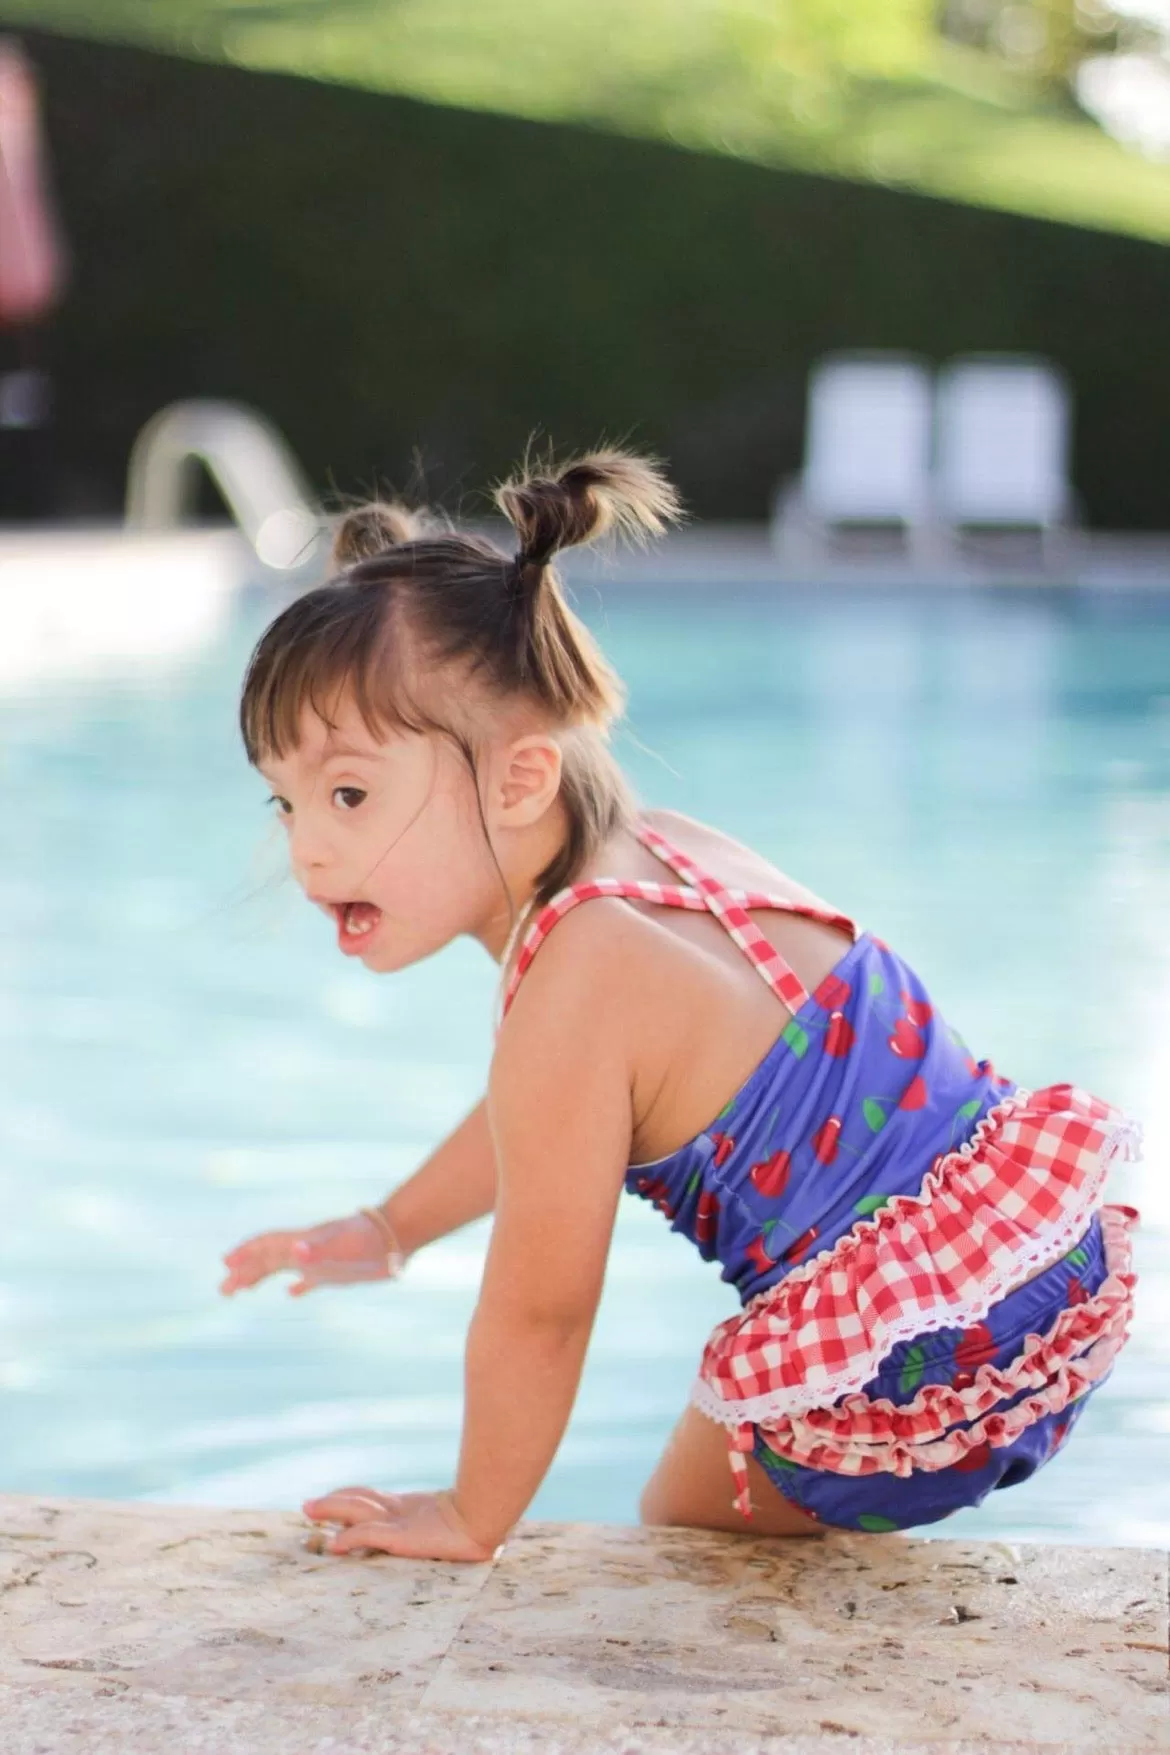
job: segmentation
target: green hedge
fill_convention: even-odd
[[[936,359],[973,349],[1036,349],[1061,362],[1075,385],[1078,425],[1075,479],[1091,523],[1119,527],[1164,527],[1170,463],[1169,249],[1154,244],[564,127],[490,116],[33,33],[24,38],[44,77],[57,183],[76,264],[70,296],[55,325],[61,452],[76,509],[119,505],[128,446],[143,419],[172,397],[210,394],[256,403],[280,425],[319,486],[353,492],[378,480],[403,483],[420,460],[431,489],[452,503],[513,462],[534,428],[569,446],[622,435],[664,451],[698,512],[726,517],[761,516],[773,481],[799,464],[807,367],[824,351],[843,346],[908,347]]]

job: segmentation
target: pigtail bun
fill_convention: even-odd
[[[601,449],[544,472],[527,474],[504,481],[495,491],[495,502],[516,530],[520,542],[519,567],[543,569],[559,551],[591,542],[610,531],[635,543],[663,533],[668,523],[681,518],[681,500],[656,459],[634,455],[615,449]]]
[[[431,532],[431,526],[426,516],[398,501],[388,502],[375,501],[353,507],[342,515],[335,529],[332,544],[332,565],[335,570],[341,570],[358,562],[371,559],[403,544],[418,541]]]

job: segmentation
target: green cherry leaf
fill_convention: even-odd
[[[896,1531],[900,1526],[893,1520],[876,1514],[864,1513],[858,1516],[857,1523],[860,1528],[870,1533],[880,1533]]]
[[[798,1470],[798,1464],[774,1451],[764,1443],[761,1447],[760,1460],[765,1464],[781,1470],[794,1471]]]
[[[924,1375],[924,1358],[923,1349],[919,1346],[914,1346],[907,1351],[899,1380],[899,1386],[902,1393],[912,1393]]]
[[[855,1204],[854,1212],[862,1216],[869,1216],[876,1212],[886,1205],[894,1197],[884,1194],[865,1196]]]
[[[735,1097],[727,1103],[727,1104],[719,1113],[717,1119],[723,1121],[731,1115],[735,1106]]]
[[[974,1116],[978,1111],[980,1107],[980,1099],[972,1099],[960,1106],[956,1113],[956,1119],[960,1117],[968,1119]]]
[[[1082,1268],[1088,1264],[1089,1259],[1088,1252],[1082,1247],[1078,1245],[1069,1252],[1065,1259],[1075,1267]]]
[[[882,1129],[886,1123],[887,1117],[880,1103],[872,1098],[865,1098],[862,1106],[864,1118],[871,1130],[876,1133]]]
[[[803,1058],[809,1048],[809,1035],[795,1019],[790,1019],[782,1033],[782,1039],[790,1046],[797,1058]]]
[[[686,1191],[688,1195],[694,1194],[700,1185],[701,1181],[701,1172],[696,1171],[689,1180]]]
[[[885,990],[885,983],[881,973],[874,971],[870,973],[869,982],[869,994],[874,997],[881,995]]]

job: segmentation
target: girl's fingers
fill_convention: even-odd
[[[328,1553],[343,1554],[363,1549],[370,1549],[394,1554],[402,1543],[402,1531],[398,1523],[384,1520],[357,1523],[337,1533],[326,1544]]]
[[[399,1510],[399,1496],[381,1494],[372,1488],[355,1486],[336,1490],[320,1498],[304,1501],[302,1508],[305,1515],[315,1522],[336,1522],[349,1526],[393,1515]]]

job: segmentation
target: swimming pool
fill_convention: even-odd
[[[327,923],[281,877],[281,850],[233,730],[236,689],[248,648],[273,605],[252,592],[195,659],[0,693],[0,1424],[0,1488],[221,1505],[288,1505],[345,1480],[397,1487],[445,1484],[457,1456],[463,1331],[473,1305],[485,1234],[481,1225],[419,1256],[398,1285],[324,1291],[293,1302],[276,1282],[226,1303],[216,1295],[221,1251],[259,1228],[318,1221],[385,1194],[479,1096],[489,1047],[493,968],[475,946],[456,945],[429,965],[381,979],[339,958]],[[1070,1078],[1122,1104],[1145,1121],[1146,1162],[1118,1174],[1115,1194],[1143,1208],[1137,1335],[1063,1456],[1035,1480],[946,1525],[946,1533],[1138,1543],[1170,1539],[1170,1129],[1163,1100],[1170,1057],[1170,594],[1007,590],[662,593],[625,587],[581,603],[630,683],[633,709],[622,752],[647,799],[706,817],[753,843],[906,954],[975,1051],[1027,1086]],[[734,1306],[731,1292],[647,1207],[626,1201],[575,1418],[533,1514],[625,1521],[685,1397],[706,1332]]]

